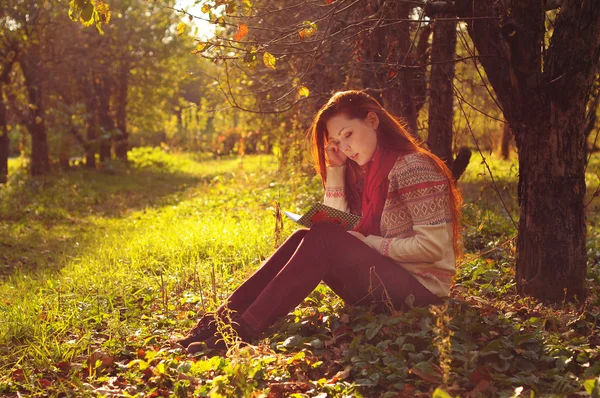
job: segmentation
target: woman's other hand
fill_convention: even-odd
[[[347,156],[343,153],[335,142],[329,142],[325,147],[325,151],[327,156],[328,162],[331,167],[338,167],[343,166],[346,162]]]
[[[365,236],[358,232],[354,231],[348,231],[348,233],[349,233],[362,241],[366,240],[365,239]]]

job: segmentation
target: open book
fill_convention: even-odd
[[[321,203],[317,203],[310,208],[303,216],[286,211],[283,213],[289,218],[299,224],[310,228],[313,224],[326,223],[339,225],[347,230],[352,230],[357,225],[361,218],[360,216],[345,212],[339,210]]]

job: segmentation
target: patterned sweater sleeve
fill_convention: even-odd
[[[325,185],[325,194],[323,203],[329,206],[345,212],[349,212],[349,208],[344,189],[344,175],[346,166],[341,166],[339,167],[327,167],[327,177]]]
[[[405,203],[409,215],[412,219],[412,232],[406,237],[383,237],[371,235],[366,237],[365,242],[386,256],[403,263],[431,263],[441,260],[452,247],[452,228],[448,228],[452,221],[452,215],[449,203],[448,183],[446,177],[438,171],[435,165],[423,155],[419,155],[416,161],[407,162],[403,161],[402,167],[395,167],[390,174],[390,195],[394,195]]]

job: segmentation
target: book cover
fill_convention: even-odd
[[[321,203],[317,203],[310,208],[305,214],[300,215],[286,211],[283,213],[290,219],[299,224],[309,228],[314,224],[325,223],[340,225],[342,227],[347,230],[352,230],[357,225],[361,218],[362,217],[339,210]]]

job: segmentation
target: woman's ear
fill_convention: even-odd
[[[375,112],[371,111],[367,113],[367,120],[371,125],[373,129],[377,129],[379,124],[379,118],[377,114]]]

